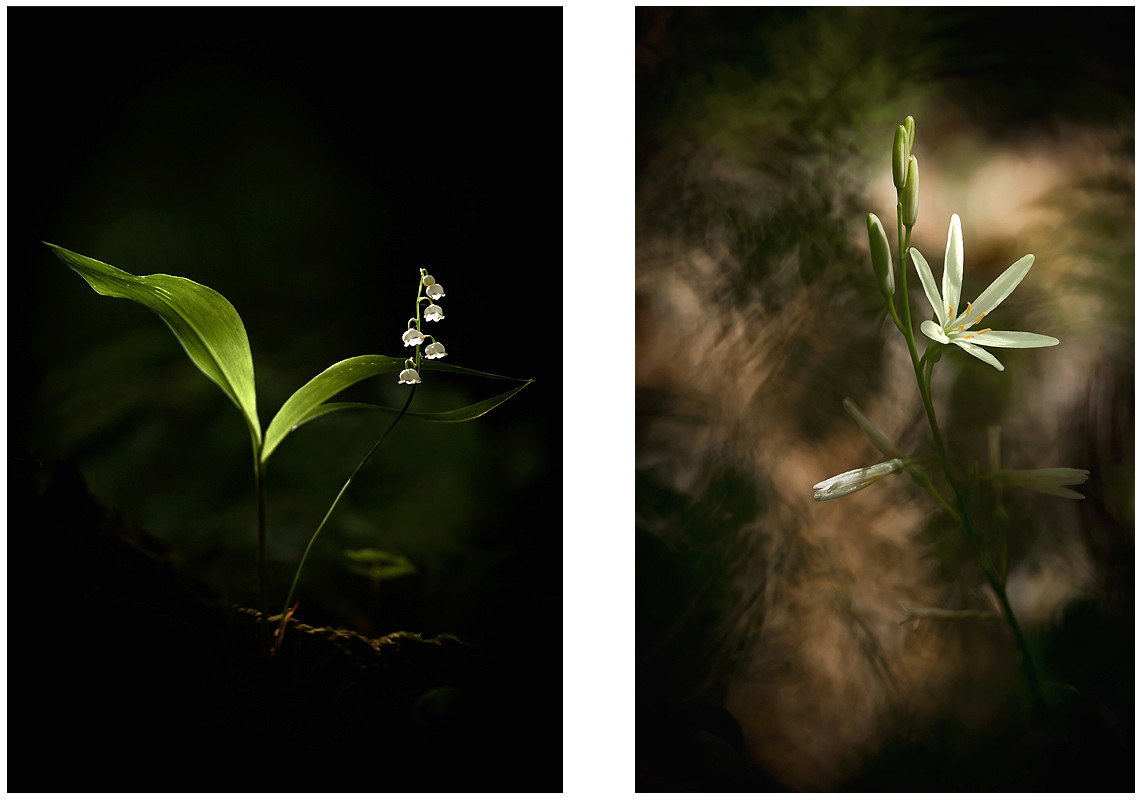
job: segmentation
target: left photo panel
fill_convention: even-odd
[[[16,792],[421,791],[562,791],[561,527],[542,524],[561,503],[561,367],[547,352],[560,335],[560,317],[521,313],[538,266],[559,270],[562,242],[562,12],[561,8],[26,8],[9,9],[7,312],[9,785]]]

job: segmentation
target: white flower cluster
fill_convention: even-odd
[[[417,315],[408,321],[408,328],[402,336],[403,346],[419,348],[414,357],[406,359],[406,367],[399,375],[399,384],[416,384],[421,382],[416,367],[420,355],[419,346],[428,339],[423,355],[427,359],[443,358],[447,354],[443,345],[430,335],[423,334],[420,329],[421,311],[421,301],[428,300],[429,304],[424,310],[424,320],[435,323],[444,319],[443,309],[435,302],[445,296],[444,288],[422,268],[417,301]]]

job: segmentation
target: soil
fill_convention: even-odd
[[[180,576],[151,535],[101,507],[88,493],[79,470],[70,462],[48,466],[27,458],[9,463],[8,789],[14,791],[258,791],[559,790],[560,772],[540,775],[528,755],[544,745],[559,763],[560,740],[540,744],[515,705],[502,667],[477,648],[449,635],[427,636],[402,631],[371,640],[351,631],[312,627],[293,619],[278,653],[268,657],[258,612],[234,607]]]

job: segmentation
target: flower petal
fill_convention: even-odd
[[[936,323],[930,320],[922,321],[920,326],[921,332],[929,338],[942,344],[948,344],[951,340],[944,332],[942,328]]]
[[[958,315],[963,278],[963,241],[960,217],[955,213],[951,218],[947,239],[942,287],[943,313],[939,317],[944,321],[950,321]]]
[[[1052,346],[1059,344],[1059,340],[1050,336],[1018,331],[988,331],[986,332],[969,334],[966,338],[972,337],[973,344],[991,347],[1014,348],[1036,348]]]
[[[957,339],[952,342],[971,355],[994,367],[1000,371],[1004,371],[1004,366],[990,353],[981,347],[969,343],[962,339]]]
[[[948,314],[947,310],[943,308],[942,299],[938,292],[935,280],[931,269],[924,257],[916,248],[910,248],[910,254],[924,289],[926,296],[938,318],[944,322],[947,318]]]
[[[1013,264],[987,287],[972,304],[972,313],[974,318],[988,314],[1007,298],[1028,273],[1034,261],[1034,255],[1028,254]]]
[[[1070,468],[1047,468],[1045,469],[1017,470],[1002,469],[982,477],[1004,483],[1012,484],[1043,493],[1073,499],[1085,499],[1080,493],[1063,487],[1082,484],[1088,480],[1089,470]]]

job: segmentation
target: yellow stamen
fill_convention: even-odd
[[[971,338],[976,335],[989,332],[993,329],[990,328],[986,328],[979,331],[976,331],[972,333],[966,334],[965,338]]]
[[[981,322],[985,315],[984,311],[980,314],[979,314],[977,318],[975,319],[973,324],[975,325]]]

